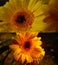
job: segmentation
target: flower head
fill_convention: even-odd
[[[13,54],[15,60],[17,61],[21,61],[23,63],[27,62],[26,63],[38,62],[44,57],[45,53],[44,49],[40,46],[42,45],[41,37],[36,37],[36,34],[35,33],[23,32],[25,33],[21,33],[17,34],[17,39],[16,39],[12,42],[15,43],[9,46],[10,48],[11,49],[12,49],[14,53]]]
[[[41,3],[41,1],[40,0],[9,0],[10,1],[5,4],[5,5],[0,7],[0,21],[2,21],[1,23],[3,23],[4,26],[5,26],[5,24],[8,24],[9,27],[6,28],[7,30],[3,30],[6,31],[9,30],[11,32],[13,31],[13,32],[19,32],[19,31],[38,31],[38,32],[43,31],[46,28],[47,24],[43,22],[43,20],[45,18],[44,11],[43,11],[44,7],[47,6]],[[2,28],[5,29],[5,27]],[[1,25],[2,25],[2,24]],[[7,26],[7,25],[6,25]],[[1,27],[0,27],[1,28]],[[7,28],[8,28],[8,29]],[[1,31],[2,31],[2,30]]]
[[[49,9],[45,9],[48,11],[46,11],[46,15],[45,22],[50,25],[48,27],[45,31],[47,32],[51,32],[54,31],[52,32],[58,31],[58,5],[57,7],[58,3],[58,0],[50,0],[48,7],[47,8]]]

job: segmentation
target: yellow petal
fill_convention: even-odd
[[[31,56],[29,55],[25,55],[26,57],[27,63],[29,63],[33,62],[33,60]]]
[[[43,49],[39,46],[38,48],[34,48],[34,51],[33,49],[31,56],[32,54],[32,58],[33,57],[36,59],[40,59],[40,61],[43,56],[44,58],[45,53],[44,49]]]
[[[35,17],[38,16],[46,14],[45,13],[44,9],[48,6],[45,5],[41,5],[35,12],[34,10],[34,15]]]
[[[32,27],[30,31],[32,31],[35,32],[33,31],[39,32],[44,30],[47,26],[47,25],[48,24],[44,23],[43,19],[44,21],[45,16],[38,16],[40,17],[36,17],[36,20],[35,18],[33,25],[32,23]]]
[[[16,9],[17,7],[16,0],[11,0],[9,1]]]
[[[10,30],[10,24],[5,21],[1,22],[0,23],[0,32],[10,32],[11,28]]]
[[[15,10],[18,10],[17,3],[16,4],[17,0],[10,0],[9,2]]]
[[[29,3],[29,0],[22,0],[22,4],[23,8],[27,8]]]
[[[23,7],[22,2],[22,0],[15,0],[15,4],[18,9],[21,9]]]
[[[14,55],[20,54],[21,50],[20,48],[18,49],[16,49],[14,53]]]
[[[17,62],[18,61],[21,55],[21,49],[16,49],[14,53],[14,58]]]
[[[10,3],[8,1],[4,6],[8,12],[10,16],[11,17],[13,13],[14,10],[13,9]]]
[[[32,39],[32,44],[33,42],[35,47],[36,46],[42,45],[42,41],[41,40],[40,41],[41,37],[38,38],[36,37]]]
[[[38,32],[23,32],[23,36],[28,39],[31,39],[38,35]]]
[[[4,12],[2,7],[0,7],[0,20],[4,20],[5,19],[4,16]]]
[[[41,7],[42,5],[41,1],[38,1],[31,10],[34,11]]]
[[[25,57],[24,53],[23,55],[22,53],[21,59],[22,63],[24,63],[26,58]]]
[[[4,6],[6,9],[7,10],[8,10],[10,17],[12,16],[15,11],[15,7],[14,9],[13,6],[9,3],[11,2],[7,2]]]
[[[34,48],[34,54],[35,52],[38,56],[39,57],[41,56],[39,55],[44,56],[45,55],[45,51],[44,50],[41,46],[36,46],[38,47]]]
[[[11,50],[12,49],[13,51],[17,51],[15,50],[19,49],[19,45],[16,45],[14,44],[9,46]]]
[[[16,54],[15,56],[14,54],[14,58],[16,61],[20,61],[21,59],[20,60],[21,54]]]
[[[36,40],[40,41],[41,39],[41,37],[34,37],[33,40],[35,40],[36,42]]]
[[[7,9],[3,6],[4,7],[0,7],[0,20],[7,21],[5,22],[9,21],[10,14],[9,13]],[[7,13],[7,14],[6,15],[6,13]]]
[[[31,10],[34,6],[37,0],[31,0],[29,1],[28,10]]]

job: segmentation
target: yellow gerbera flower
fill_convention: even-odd
[[[9,30],[11,32],[15,32],[18,31],[16,32],[21,31],[39,31],[37,32],[42,31],[46,28],[47,24],[46,23],[45,24],[43,20],[45,17],[43,9],[44,9],[46,5],[45,5],[41,3],[43,1],[37,0],[9,0],[9,2],[8,2],[3,6],[0,7],[0,21],[3,21],[1,22],[0,22],[0,28],[4,28],[2,29],[4,30],[1,29],[1,31],[7,31]],[[5,25],[7,27],[6,30],[5,29]],[[3,27],[1,27],[2,26],[3,24]]]
[[[12,49],[14,53],[13,54],[15,60],[17,61],[21,61],[23,63],[27,62],[26,63],[36,62],[40,63],[38,62],[44,57],[45,53],[44,49],[40,46],[42,45],[41,37],[36,37],[36,34],[35,33],[23,32],[25,33],[21,33],[17,34],[17,39],[14,39],[14,44],[13,44],[9,46],[10,48],[11,49]]]

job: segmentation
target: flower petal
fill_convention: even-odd
[[[47,26],[46,22],[45,24],[43,20],[45,17],[46,16],[42,16],[38,17],[35,19],[31,29],[29,30],[31,31],[35,32],[33,31],[39,32],[44,30]]]
[[[23,7],[22,2],[22,0],[15,0],[15,3],[18,9],[20,8],[21,9]]]
[[[24,31],[23,35],[20,33],[21,34],[17,33],[17,41],[19,44],[24,43],[22,42],[26,39],[25,36],[26,33]],[[25,38],[25,39],[24,40],[24,38]]]
[[[22,54],[21,59],[22,63],[24,63],[26,59],[24,54]]]
[[[40,46],[38,48],[34,48],[31,55],[33,55],[31,56],[35,59],[41,60],[45,54],[44,48],[43,50]]]
[[[38,32],[26,32],[28,33],[24,32],[26,33],[25,36],[27,39],[31,39],[37,36],[38,34]]]
[[[9,10],[5,7],[3,6],[4,7],[0,7],[0,20],[7,21],[5,22],[9,21],[10,15],[10,14]],[[7,14],[6,15],[6,13],[7,13]]]
[[[11,30],[9,26],[10,24],[4,21],[2,22],[0,22],[0,32],[10,32],[10,30]]]
[[[14,59],[17,61],[19,61],[19,59],[21,56],[21,49],[16,49],[14,53]]]
[[[11,50],[12,49],[14,51],[18,49],[19,49],[19,45],[16,45],[14,44],[9,46]]]
[[[29,55],[25,55],[26,57],[27,63],[29,63],[33,62],[33,60],[31,56]]]
[[[15,56],[14,54],[14,58],[16,61],[20,61],[21,54],[16,54]]]
[[[32,44],[33,42],[35,47],[36,46],[42,45],[41,37],[38,38],[36,37],[32,39]]]
[[[23,8],[27,8],[30,0],[22,0],[22,4]]]
[[[37,1],[38,0],[31,0],[29,1],[28,10],[31,10],[34,6]]]
[[[9,2],[15,9],[15,10],[19,9],[17,7],[17,2],[16,4],[17,0],[10,0]]]
[[[41,5],[38,9],[34,11],[34,16],[36,17],[37,16],[44,15],[45,14],[44,9],[48,6],[44,5]]]
[[[42,6],[42,5],[41,1],[38,1],[31,10],[34,11],[38,9],[38,8]]]

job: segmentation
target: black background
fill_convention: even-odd
[[[2,6],[8,1],[10,0],[0,0],[0,6]]]

